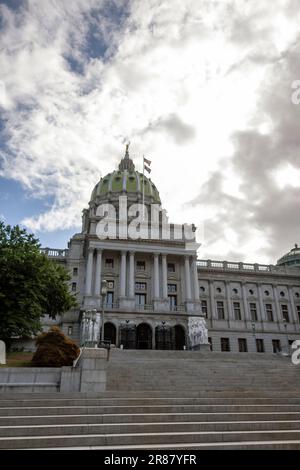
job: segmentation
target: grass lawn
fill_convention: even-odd
[[[6,364],[4,365],[0,365],[0,367],[22,367],[31,366],[31,362],[30,362],[33,356],[33,353],[29,352],[9,352],[11,353],[7,353],[6,360]]]

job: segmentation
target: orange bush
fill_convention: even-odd
[[[57,326],[53,326],[50,330],[39,335],[36,340],[37,349],[32,359],[32,363],[34,366],[47,367],[54,367],[71,366],[79,354],[80,350],[74,341],[64,335],[62,331]]]

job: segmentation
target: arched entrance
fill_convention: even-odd
[[[106,322],[104,326],[104,340],[106,341],[110,341],[110,343],[116,345],[116,328],[114,324],[110,322]]]
[[[168,350],[172,349],[172,331],[170,327],[165,325],[160,325],[155,328],[155,346],[157,350]]]
[[[152,349],[152,331],[151,327],[147,324],[145,323],[141,323],[143,324],[138,325],[136,332],[136,348],[139,349]]]
[[[186,345],[186,341],[184,328],[180,325],[176,325],[174,328],[174,348],[177,350],[183,350],[184,346]]]

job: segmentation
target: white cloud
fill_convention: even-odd
[[[154,160],[152,177],[158,187],[171,219],[177,222],[199,221],[209,214],[212,222],[219,223],[220,213],[226,220],[228,208],[221,197],[216,201],[209,192],[200,213],[197,204],[186,210],[186,203],[196,198],[214,171],[223,171],[222,187],[228,197],[246,199],[245,180],[249,174],[238,174],[236,166],[231,164],[234,154],[233,134],[251,127],[266,129],[266,135],[273,130],[269,116],[264,115],[261,105],[262,93],[269,87],[270,72],[288,51],[298,34],[299,14],[293,1],[274,0],[271,8],[268,0],[256,4],[243,0],[164,2],[158,0],[122,2],[114,2],[117,8],[125,8],[129,16],[120,22],[110,14],[109,2],[88,0],[39,2],[30,0],[27,7],[17,13],[1,6],[5,26],[1,34],[0,75],[6,90],[5,111],[8,152],[3,153],[2,175],[20,181],[35,197],[54,197],[54,204],[48,211],[23,221],[30,229],[46,231],[79,226],[82,207],[87,205],[93,187],[99,177],[115,167],[123,152],[122,144],[127,137],[132,141],[131,151],[138,167],[142,153]],[[229,218],[234,226],[224,228],[224,239],[221,231],[216,229],[219,239],[214,242],[207,236],[205,250],[225,258],[236,253],[245,259],[266,261],[265,250],[270,234],[263,228],[241,229],[240,223]],[[89,57],[91,27],[96,30],[105,51],[104,57]],[[248,228],[253,210],[245,206],[245,223]],[[70,59],[80,67],[80,74],[70,68]]]

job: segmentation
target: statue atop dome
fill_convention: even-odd
[[[132,160],[130,159],[129,154],[129,149],[130,143],[129,141],[126,145],[125,155],[121,161],[119,165],[119,171],[123,171],[126,170],[130,172],[135,171],[135,166]]]

